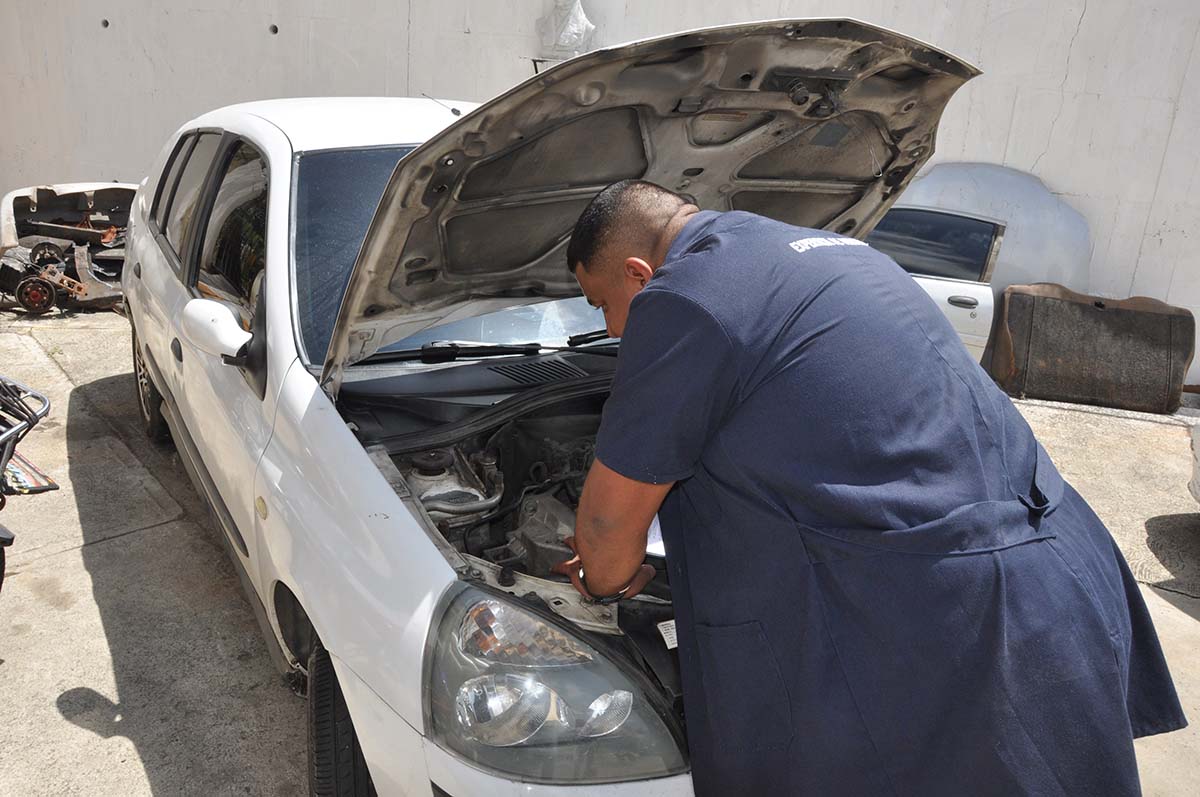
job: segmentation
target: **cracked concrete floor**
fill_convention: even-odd
[[[305,791],[304,703],[289,692],[273,668],[246,599],[217,534],[172,449],[151,444],[140,431],[130,367],[128,323],[114,313],[28,319],[0,313],[0,371],[47,393],[55,404],[51,414],[20,449],[62,485],[60,492],[11,500],[2,520],[18,535],[0,605],[0,795],[81,794],[296,794]],[[1019,405],[1056,463],[1107,523],[1141,581],[1157,627],[1187,712],[1200,722],[1200,508],[1185,490],[1191,463],[1185,421],[1025,401]],[[1192,795],[1200,781],[1200,732],[1193,728],[1136,742],[1146,795]]]

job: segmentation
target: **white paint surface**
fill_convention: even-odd
[[[1200,225],[1200,163],[1193,140],[1200,127],[1200,2],[1188,0],[844,0],[835,6],[814,0],[583,0],[599,46],[688,28],[760,18],[841,15],[861,18],[937,44],[975,63],[986,73],[959,91],[946,112],[935,159],[993,162],[1031,172],[1086,217],[1091,230],[1092,254],[1088,282],[1071,288],[1112,297],[1148,295],[1200,312],[1200,259],[1192,248]],[[204,0],[23,3],[6,0],[0,4],[0,106],[5,110],[0,142],[0,191],[35,183],[104,179],[138,182],[173,129],[206,110],[233,102],[281,96],[346,95],[429,95],[480,101],[530,76],[540,47],[536,24],[554,0]],[[1200,384],[1200,362],[1194,363],[1187,381]]]

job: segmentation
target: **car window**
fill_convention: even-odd
[[[220,135],[216,133],[201,133],[182,170],[167,211],[166,238],[177,254],[182,255],[182,247],[190,226],[214,155],[220,141]]]
[[[247,323],[252,313],[266,260],[267,204],[268,177],[265,157],[248,143],[239,142],[228,157],[222,171],[218,189],[200,241],[197,288],[203,295],[232,303],[242,309],[243,321]]]
[[[298,159],[294,203],[294,260],[297,319],[308,362],[323,361],[346,286],[365,234],[386,185],[399,160],[414,148],[409,146],[321,151],[302,154]]]
[[[164,227],[171,192],[174,187],[181,169],[186,158],[187,150],[195,137],[189,134],[181,137],[173,151],[163,172],[155,192],[154,205],[152,209],[151,217],[160,230]]]
[[[994,238],[1001,231],[997,224],[950,213],[904,208],[897,208],[888,212],[866,239],[867,243],[888,255],[910,273],[956,279],[978,281],[984,278]]]

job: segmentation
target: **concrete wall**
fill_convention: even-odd
[[[1070,287],[1114,297],[1145,294],[1200,311],[1200,267],[1192,246],[1200,231],[1200,163],[1193,138],[1200,125],[1200,1],[1183,0],[843,0],[835,4],[814,0],[583,0],[597,29],[596,46],[698,26],[770,17],[840,15],[861,18],[930,41],[979,65],[985,72],[954,98],[944,119],[935,159],[995,162],[1034,173],[1089,220],[1094,245],[1088,284]],[[68,0],[42,4],[0,0],[0,190],[38,182],[101,179],[139,180],[167,135],[185,120],[217,105],[270,96],[393,94],[483,99],[532,74],[532,58],[540,53],[535,21],[552,6],[554,0],[189,0],[111,0],[105,4]],[[1187,381],[1200,384],[1200,363],[1195,363]]]

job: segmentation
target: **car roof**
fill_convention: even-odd
[[[429,97],[407,98],[385,97],[310,97],[254,101],[224,107],[207,113],[193,121],[189,127],[231,127],[239,116],[255,116],[272,123],[287,136],[296,152],[325,149],[420,143],[476,107],[478,103],[434,99]]]

